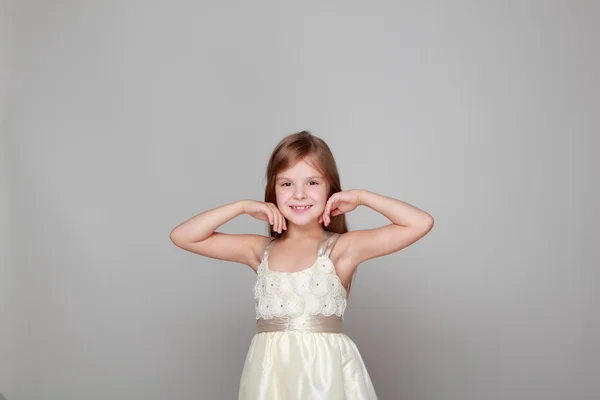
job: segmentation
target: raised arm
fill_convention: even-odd
[[[221,226],[232,219],[242,214],[249,213],[248,208],[251,208],[251,216],[270,222],[278,218],[274,212],[269,215],[269,206],[265,203],[248,200],[241,200],[206,211],[191,218],[175,227],[170,234],[171,241],[179,248],[207,257],[228,261],[236,262],[247,265],[256,270],[260,262],[262,249],[267,238],[266,236],[251,234],[227,234],[215,231]],[[264,217],[260,216],[261,212],[257,211],[257,205],[264,213]],[[273,221],[274,227],[281,222]]]
[[[367,260],[396,252],[416,242],[428,233],[434,225],[434,220],[432,216],[424,211],[400,200],[365,190],[351,190],[335,194],[329,201],[325,211],[324,219],[326,224],[330,222],[329,213],[333,216],[338,215],[347,210],[352,210],[359,205],[366,206],[380,213],[389,219],[392,223],[378,228],[353,231],[343,234],[338,241],[344,256],[345,262],[350,268],[354,268],[359,264]]]

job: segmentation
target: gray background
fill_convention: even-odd
[[[176,248],[168,239],[172,227],[205,210],[240,199],[262,199],[265,167],[273,147],[285,135],[307,128],[327,141],[334,152],[345,189],[362,188],[404,200],[433,214],[437,224],[428,236],[401,252],[364,263],[358,270],[346,318],[346,333],[358,344],[381,399],[433,400],[598,399],[599,395],[598,312],[598,174],[599,88],[598,3],[593,1],[497,2],[129,1],[0,1],[0,122],[1,126],[0,201],[0,390],[8,400],[43,399],[236,399],[241,368],[255,327],[251,288],[256,274],[246,266],[203,258]],[[351,229],[373,228],[388,221],[371,209],[361,208],[347,215]],[[266,225],[248,216],[241,216],[222,227],[221,231],[266,233]]]

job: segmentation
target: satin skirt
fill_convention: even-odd
[[[238,400],[372,400],[377,398],[373,385],[362,358],[355,343],[344,333],[339,332],[339,321],[318,319],[305,320],[295,324],[281,319],[259,320],[258,325],[260,332],[253,336],[246,358],[240,382]]]

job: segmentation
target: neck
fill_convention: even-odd
[[[315,224],[305,225],[296,225],[288,221],[287,231],[282,235],[282,239],[294,239],[321,238],[325,231],[322,225],[317,222]]]

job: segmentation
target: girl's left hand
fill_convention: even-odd
[[[349,190],[335,193],[328,199],[323,214],[319,218],[319,223],[324,222],[326,227],[331,221],[330,217],[335,216],[355,210],[361,204],[360,199],[360,190]]]

